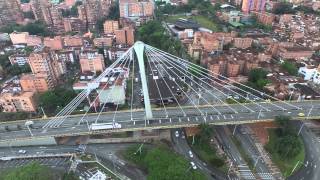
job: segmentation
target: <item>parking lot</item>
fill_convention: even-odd
[[[51,158],[26,158],[16,159],[4,161],[0,160],[0,171],[5,169],[12,168],[20,167],[28,164],[32,162],[38,162],[39,164],[54,168],[64,169],[68,169],[70,165],[70,158],[64,157],[53,157]]]

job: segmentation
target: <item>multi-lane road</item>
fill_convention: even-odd
[[[271,120],[278,115],[289,115],[297,118],[299,113],[309,114],[308,113],[312,105],[314,110],[310,114],[310,118],[316,116],[320,116],[320,103],[310,103],[308,100],[303,102],[291,102],[292,106],[281,102],[269,103],[265,102],[246,104],[238,104],[227,106],[223,105],[191,107],[187,107],[180,109],[179,107],[163,109],[153,109],[153,119],[147,120],[144,119],[145,113],[143,109],[132,112],[130,111],[123,111],[103,113],[99,116],[96,114],[90,114],[84,118],[83,123],[78,124],[82,117],[82,115],[66,117],[65,119],[52,120],[48,119],[38,120],[34,121],[34,123],[32,131],[33,137],[84,135],[99,133],[104,133],[110,131],[128,131],[152,129],[158,129],[184,127],[193,126],[205,122],[212,124],[222,125],[225,124],[238,124],[262,121]],[[1,123],[0,126],[0,141],[3,140],[22,139],[31,136],[29,132],[24,125],[25,121],[13,121],[15,122]],[[98,122],[117,122],[122,125],[121,129],[108,130],[104,131],[89,131],[89,125],[97,120],[98,118]],[[20,125],[21,129],[17,129],[17,125]],[[41,128],[45,125],[49,128]]]

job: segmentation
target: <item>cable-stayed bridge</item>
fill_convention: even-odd
[[[32,136],[63,136],[102,133],[108,131],[127,131],[182,127],[193,126],[201,123],[224,124],[237,124],[271,120],[278,115],[288,115],[296,118],[302,113],[309,118],[317,118],[320,114],[320,105],[315,101],[290,102],[277,99],[265,93],[259,91],[221,75],[210,71],[189,61],[175,56],[141,42],[136,42],[134,46],[129,49],[94,80],[54,117],[47,119],[34,121]],[[31,134],[24,128],[20,130],[0,133],[0,140],[23,138]],[[98,125],[103,123],[120,124],[122,128],[118,127],[103,129],[98,131],[91,128],[92,124]],[[71,114],[85,104],[89,106],[83,114],[77,115]],[[0,125],[4,126],[24,123],[24,120]]]

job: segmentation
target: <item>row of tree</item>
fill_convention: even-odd
[[[1,28],[0,31],[0,32],[11,33],[15,31],[22,32],[29,32],[29,34],[34,35],[44,36],[48,36],[53,35],[53,32],[49,31],[45,23],[44,23],[40,21],[37,21],[33,23],[29,23],[25,25],[11,24],[10,24],[6,26]]]
[[[140,27],[137,32],[137,39],[147,44],[168,52],[168,53],[180,56],[184,53],[184,49],[180,41],[174,40],[176,39],[171,38],[169,34],[167,34],[165,29],[162,25],[161,22],[154,20],[155,21],[150,21]]]
[[[2,172],[0,176],[0,179],[5,180],[54,180],[58,179],[65,180],[78,180],[79,178],[73,173],[63,173],[61,176],[61,173],[56,172],[48,167],[41,165],[38,163],[33,162],[29,164],[6,172]]]
[[[147,179],[154,180],[203,180],[207,178],[197,170],[193,170],[190,164],[187,160],[168,149],[168,147],[160,145],[154,148],[142,148],[138,146],[133,146],[128,149],[127,150],[124,155],[126,159],[136,164],[144,169],[148,172]]]
[[[290,119],[290,117],[286,116],[277,116],[275,120],[279,127],[276,131],[277,138],[273,140],[275,141],[274,142],[268,141],[270,142],[266,145],[266,149],[272,154],[276,153],[281,159],[286,160],[290,159],[298,155],[303,149],[303,145],[296,132],[296,129],[289,123]]]

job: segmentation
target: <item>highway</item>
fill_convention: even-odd
[[[179,129],[175,129],[171,131],[171,134],[173,145],[174,150],[183,156],[191,162],[194,162],[197,167],[203,172],[204,172],[207,177],[208,180],[216,180],[214,179],[221,180],[226,180],[227,178],[228,177],[219,170],[218,169],[207,166],[206,163],[205,163],[199,159],[195,153],[193,153],[193,157],[190,157],[189,152],[189,151],[193,152],[192,151],[187,142],[184,132]],[[176,137],[175,132],[176,131],[180,132],[179,133],[179,137]]]
[[[303,162],[296,162],[302,164],[302,167],[296,172],[289,177],[288,180],[319,180],[320,178],[320,143],[317,136],[306,126],[304,126],[301,131],[301,135],[303,139],[304,143],[305,151],[305,161]],[[297,122],[297,129],[301,128],[301,123],[304,123],[302,122]]]
[[[225,153],[228,155],[232,162],[232,166],[236,168],[239,173],[240,178],[243,179],[248,180],[252,180],[256,179],[256,178],[242,157],[236,146],[231,139],[226,130],[227,130],[225,126],[215,127],[217,138],[219,142],[222,146]],[[231,178],[234,179],[236,178]]]
[[[127,148],[133,144],[129,143],[123,143],[121,144],[90,144],[86,145],[86,149],[85,152],[94,155],[96,155],[101,162],[110,169],[113,170],[115,169],[118,173],[123,174],[131,179],[139,179],[143,180],[146,179],[146,175],[140,170],[128,164],[123,160],[119,158],[117,154],[118,152]],[[50,154],[50,155],[55,154],[74,153],[78,146],[61,145],[57,146],[40,146],[18,147],[14,147],[0,148],[0,157],[7,156],[17,156],[34,155],[38,155],[38,156]],[[26,150],[26,154],[20,154],[17,152],[21,149]],[[19,162],[20,165],[25,161],[23,160],[23,162]],[[4,163],[9,165],[11,163]],[[5,166],[1,168],[6,168]]]
[[[290,102],[295,106],[290,106],[282,102],[278,102],[271,104],[266,102],[262,102],[255,104],[236,104],[229,107],[224,105],[206,106],[200,106],[196,108],[186,107],[182,109],[177,107],[167,108],[166,110],[169,116],[167,118],[163,109],[153,109],[153,119],[146,121],[144,119],[145,112],[141,109],[133,112],[127,111],[109,112],[101,114],[100,117],[95,114],[90,114],[85,117],[85,120],[90,124],[96,121],[98,116],[98,122],[117,122],[121,124],[123,128],[119,129],[100,131],[89,131],[88,128],[87,123],[78,124],[83,115],[72,116],[54,121],[49,119],[35,120],[32,131],[34,137],[61,136],[84,135],[120,131],[126,131],[145,130],[156,129],[175,128],[193,126],[205,122],[218,125],[229,124],[238,124],[272,120],[276,115],[289,115],[293,117],[298,117],[298,114],[302,112],[307,114],[312,105],[309,101],[305,101],[303,102]],[[7,140],[29,138],[31,135],[24,125],[25,121],[13,121],[15,122],[0,123],[0,140]],[[313,111],[310,114],[310,118],[313,116],[320,116],[320,103],[313,103]],[[50,121],[50,128],[41,128]],[[20,125],[23,129],[18,129],[16,125]],[[238,112],[236,114],[230,108],[230,107]],[[270,111],[264,111],[262,107],[266,108]],[[252,112],[245,108],[246,107],[254,111]],[[5,130],[7,125],[10,131]],[[280,106],[285,108],[285,111],[280,108]],[[217,109],[221,114],[217,114]],[[299,107],[303,109],[295,108]]]
[[[273,177],[268,168],[262,157],[262,156],[257,149],[252,139],[246,130],[244,126],[240,125],[241,126],[237,126],[234,132],[235,132],[235,138],[237,138],[240,142],[242,147],[246,147],[244,148],[243,148],[246,154],[248,155],[255,166],[255,170],[258,177],[259,177],[263,180],[267,180],[278,179]]]

